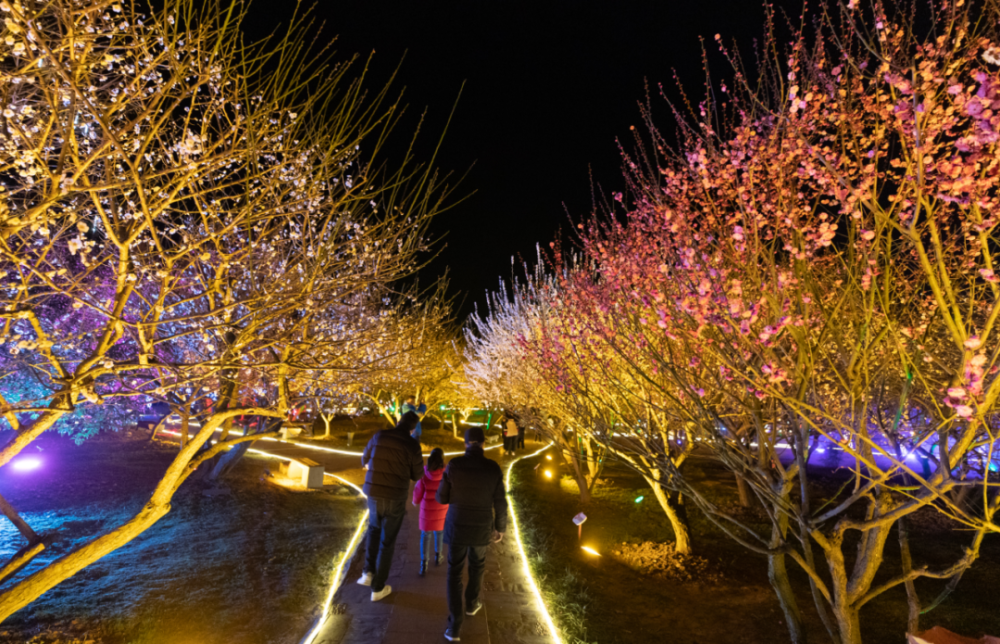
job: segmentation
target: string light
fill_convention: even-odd
[[[344,450],[326,447],[271,437],[263,437],[257,440],[285,443],[292,446],[344,455],[361,457],[364,452]],[[157,433],[176,436],[180,436],[179,432],[163,429]],[[443,456],[455,456],[462,455],[466,452],[462,451],[445,452]],[[484,452],[501,447],[502,445],[498,444],[493,446],[484,448]],[[289,457],[279,457],[283,459]],[[221,429],[216,431],[222,431]]]
[[[328,618],[335,594],[342,584],[346,573],[344,569],[347,561],[353,555],[366,531],[368,520],[368,512],[366,508],[351,540],[339,559],[331,576],[330,586],[321,614],[313,628],[302,641],[301,644],[312,644]],[[326,475],[337,479],[343,483],[352,487],[358,491],[362,498],[366,498],[360,488],[352,483],[336,475],[325,473]]]
[[[515,458],[508,464],[505,479],[505,485],[508,492],[508,499],[512,520],[514,541],[517,546],[522,562],[526,579],[531,590],[534,595],[544,622],[548,629],[555,644],[563,644],[557,628],[550,614],[531,571],[526,552],[521,539],[516,510],[513,498],[510,494],[510,478],[513,465],[519,460],[536,456],[550,447],[552,443],[531,454]]]
[[[515,458],[508,464],[505,476],[505,483],[512,521],[514,541],[518,550],[526,579],[538,606],[540,614],[555,644],[564,644],[532,574],[525,549],[522,542],[514,500],[510,494],[510,478],[513,465],[520,460],[537,456],[550,447],[552,442],[535,452]],[[319,619],[300,644],[312,644],[328,618],[334,597],[343,582],[345,564],[354,553],[367,527],[368,513],[365,509],[349,544],[340,557],[331,576],[331,584]],[[249,452],[281,460],[295,460],[290,457],[256,449],[248,449]],[[331,473],[323,473],[357,490],[362,498],[366,498],[361,489],[353,483]],[[311,446],[270,439],[279,442],[360,456],[362,454]],[[459,455],[465,452],[452,452],[445,455]],[[164,433],[180,435],[176,432],[164,431]]]
[[[330,614],[330,610],[336,593],[342,585],[345,572],[345,564],[354,553],[367,527],[369,513],[366,507],[350,541],[338,560],[330,577],[331,583],[319,617],[313,627],[300,644],[311,644],[319,634]],[[336,475],[324,472],[325,476],[332,477],[356,490],[362,498],[367,498],[360,487],[351,482]],[[289,457],[249,448],[249,452],[281,460],[294,460]]]

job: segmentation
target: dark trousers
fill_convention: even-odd
[[[405,500],[391,500],[368,497],[369,522],[367,541],[366,561],[364,571],[373,573],[371,588],[372,592],[380,592],[384,587],[389,574],[395,547],[395,543],[405,514]]]
[[[504,450],[510,452],[515,452],[517,445],[517,435],[509,435],[504,437]]]
[[[464,596],[465,608],[473,606],[480,598],[486,559],[487,546],[461,546],[449,545],[448,554],[447,597],[450,615],[449,620],[449,628],[454,635],[459,633],[465,614],[463,606],[463,571],[467,559],[469,564],[469,583]]]
[[[517,436],[516,444],[518,448],[525,449],[525,433],[519,432]]]

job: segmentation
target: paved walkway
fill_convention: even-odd
[[[419,546],[418,509],[408,502],[408,511],[400,532],[388,583],[394,588],[390,596],[380,602],[370,602],[370,589],[354,583],[361,575],[364,556],[364,539],[353,557],[343,583],[334,598],[331,614],[312,644],[441,644],[447,623],[446,586],[446,551],[441,566],[435,567],[432,560],[425,577],[419,577]],[[508,529],[504,542],[490,546],[483,588],[483,610],[473,617],[466,617],[461,633],[461,642],[469,644],[548,644],[552,642],[528,582],[512,530]],[[271,453],[293,458],[307,457],[325,465],[327,471],[357,483],[361,472],[359,458],[273,442],[257,443],[261,449]],[[498,457],[499,450],[491,450],[486,453],[506,466],[506,460]],[[529,440],[527,454],[542,446]]]

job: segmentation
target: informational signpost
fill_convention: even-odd
[[[573,522],[577,525],[578,529],[578,540],[582,540],[582,524],[587,520],[587,516],[582,512],[573,517]]]

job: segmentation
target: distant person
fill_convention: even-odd
[[[525,449],[525,442],[526,426],[524,421],[517,426],[516,439],[516,444],[517,448],[521,449]]]
[[[444,469],[444,454],[442,448],[434,448],[429,455],[424,471],[424,475],[416,484],[413,495],[413,504],[420,506],[419,521],[419,527],[421,531],[420,544],[420,576],[425,576],[428,559],[428,542],[432,540],[434,549],[434,566],[440,565],[441,558],[443,530],[448,507],[437,502],[436,493],[440,486]]]
[[[508,415],[506,421],[503,426],[504,436],[504,451],[509,456],[515,456],[519,429],[516,421],[512,415]]]
[[[368,443],[362,455],[362,465],[367,470],[363,491],[368,498],[369,522],[367,538],[367,556],[362,577],[358,580],[358,584],[371,587],[371,601],[379,601],[391,593],[391,586],[386,583],[391,565],[396,541],[405,513],[405,503],[410,481],[419,481],[423,474],[423,461],[419,443],[409,435],[419,418],[413,412],[404,413],[396,427],[377,432]]]
[[[460,630],[465,615],[473,616],[482,608],[481,593],[488,544],[502,540],[507,524],[507,504],[502,471],[498,463],[486,458],[484,451],[485,435],[481,427],[471,427],[465,433],[466,455],[454,458],[445,469],[436,497],[439,503],[448,505],[444,531],[444,541],[449,544],[448,557],[447,594],[450,617],[444,636],[448,641],[460,641]],[[464,612],[462,576],[467,560],[469,571],[469,583],[464,595]]]
[[[411,412],[417,415],[418,421],[415,428],[410,434],[419,442],[421,442],[422,428],[422,424],[420,421],[427,410],[426,404],[422,403],[418,406],[415,405],[415,396],[409,396],[401,407],[401,411],[403,414]]]

